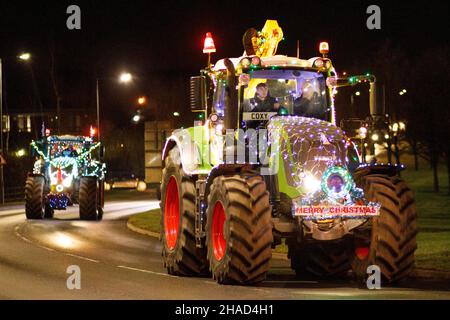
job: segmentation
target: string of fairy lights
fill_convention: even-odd
[[[317,119],[294,116],[273,117],[268,125],[269,133],[269,143],[271,147],[271,159],[273,163],[275,157],[280,153],[285,171],[288,184],[295,187],[303,195],[298,206],[333,205],[359,205],[370,206],[379,209],[381,204],[366,200],[362,189],[356,186],[349,171],[346,167],[346,141],[343,131],[331,123]],[[336,179],[339,183],[337,188],[330,184],[330,179]]]
[[[56,140],[54,141],[46,137],[49,148],[44,148],[42,144],[32,141],[31,144],[32,147],[40,158],[34,163],[33,173],[38,174],[42,173],[45,166],[48,165],[50,179],[54,180],[56,179],[57,171],[60,171],[62,176],[68,178],[70,181],[79,174],[86,176],[96,176],[103,180],[107,165],[91,158],[91,153],[96,149],[100,147],[100,142],[93,143],[83,140],[72,141]],[[63,153],[68,150],[69,154],[67,156]],[[83,172],[79,172],[79,168],[83,169]],[[89,144],[84,144],[84,142],[89,142]],[[78,153],[81,148],[82,152]],[[84,147],[88,145],[90,147]]]
[[[278,143],[287,175],[288,182],[292,185],[300,189],[305,185],[305,179],[309,176],[317,177],[322,176],[326,169],[335,165],[343,165],[345,162],[345,139],[342,131],[328,122],[316,119],[296,116],[273,117],[268,127],[269,131],[278,130],[282,140]]]

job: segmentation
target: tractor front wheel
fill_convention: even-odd
[[[288,245],[289,251],[288,255],[291,261],[291,268],[295,271],[298,278],[308,279],[317,278],[331,278],[342,277],[351,269],[350,260],[350,242],[346,239],[342,239],[338,241],[326,242],[298,243],[291,243]]]
[[[81,220],[101,220],[103,212],[100,199],[100,194],[101,190],[100,185],[100,181],[95,177],[90,176],[86,177],[80,177],[79,202],[79,212]]]
[[[43,176],[29,176],[26,181],[25,190],[25,211],[27,219],[43,219],[46,214],[46,207],[45,203],[44,194],[45,180]]]
[[[181,165],[179,150],[176,147],[170,151],[168,156],[165,160],[161,185],[161,200],[160,205],[162,214],[161,221],[161,229],[160,238],[162,246],[162,254],[165,266],[169,274],[176,275],[190,276],[205,275],[208,273],[205,249],[196,247],[195,230],[195,203],[196,193],[195,184],[192,178],[185,174]]]
[[[264,280],[269,269],[269,264],[272,254],[271,247],[273,240],[272,230],[271,209],[269,202],[269,195],[263,178],[258,175],[248,174],[250,175],[237,175],[228,177],[220,176],[214,179],[208,199],[207,222],[207,240],[208,257],[213,278],[220,284],[254,284]]]
[[[418,230],[416,221],[417,217],[416,208],[413,194],[404,181],[397,177],[391,177],[378,174],[373,174],[360,177],[357,182],[363,188],[367,199],[381,204],[380,215],[372,220],[372,225],[365,238],[361,239],[360,244],[355,246],[355,252],[352,264],[353,271],[360,282],[367,278],[367,269],[371,264],[380,267],[382,279],[385,283],[391,283],[406,278],[411,272],[414,266],[414,253],[417,248],[416,237]]]

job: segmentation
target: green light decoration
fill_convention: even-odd
[[[280,107],[279,115],[280,115],[284,116],[289,114],[288,110],[286,108],[282,107]]]
[[[91,158],[91,153],[101,145],[101,142],[93,143],[90,140],[89,147],[85,148],[86,144],[79,141],[69,142],[79,147],[75,149],[81,149],[81,152],[71,156],[54,156],[55,154],[60,154],[65,150],[65,146],[61,148],[61,144],[66,142],[62,140],[54,140],[47,139],[47,143],[53,148],[47,148],[46,153],[41,149],[43,145],[37,145],[39,144],[35,141],[30,142],[32,147],[40,157],[34,164],[33,173],[40,174],[44,168],[46,162],[50,167],[59,168],[63,172],[64,176],[78,176],[78,174],[82,176],[96,176],[100,179],[104,179],[106,171],[106,164],[102,163]],[[72,166],[71,171],[75,170],[75,172],[67,172],[63,169],[68,169]],[[81,172],[77,172],[76,168],[83,168]],[[57,151],[49,155],[50,151],[56,149]]]
[[[330,198],[334,199],[338,199],[343,198],[348,195],[354,186],[354,182],[348,170],[343,167],[339,166],[334,166],[327,169],[324,173],[321,180],[321,188]],[[339,191],[333,190],[329,185],[329,179],[334,177],[343,180],[343,185]]]
[[[72,163],[66,162],[61,162],[60,158],[71,158],[69,157],[55,157],[54,159],[50,159],[42,150],[40,150],[35,141],[31,141],[31,146],[35,149],[39,156],[43,158],[45,162],[48,162],[52,165],[57,167],[58,166],[63,165],[68,166]],[[97,142],[89,148],[81,153],[81,154],[77,155],[76,160],[79,163],[84,161],[88,159],[90,154],[90,153],[100,146],[100,142]]]

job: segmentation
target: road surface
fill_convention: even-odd
[[[162,265],[159,240],[132,232],[126,226],[127,217],[133,214],[158,207],[158,201],[144,200],[123,200],[108,202],[105,208],[104,220],[100,222],[78,221],[78,208],[74,207],[63,213],[56,212],[54,220],[26,221],[23,205],[0,207],[0,299],[200,299],[334,299],[450,299],[450,283],[441,281],[410,281],[401,287],[372,290],[360,289],[349,280],[334,282],[296,281],[285,259],[273,259],[268,279],[260,285],[248,287],[219,285],[209,278],[189,278],[175,277],[168,275]],[[74,265],[79,266],[81,273],[81,290],[68,290],[67,285],[68,274],[67,268]]]

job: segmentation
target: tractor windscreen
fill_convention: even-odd
[[[250,72],[250,80],[244,91],[242,104],[244,112],[278,112],[282,107],[283,114],[287,114],[308,117],[324,120],[328,120],[329,115],[329,111],[326,82],[323,75],[315,71],[285,70],[258,70]]]

